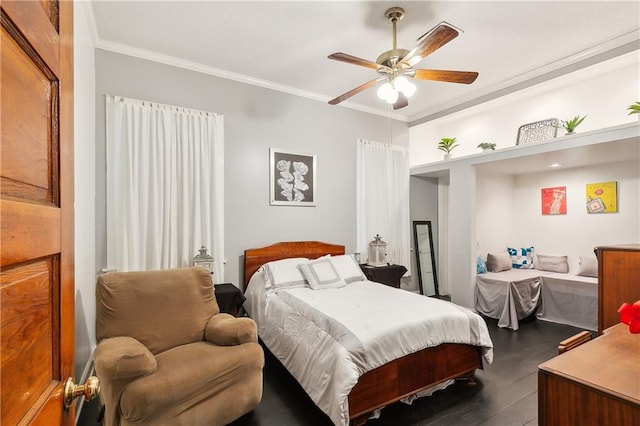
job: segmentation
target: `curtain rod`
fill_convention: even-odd
[[[217,113],[208,111],[193,109],[174,105],[162,104],[162,103],[125,97],[123,96],[106,94],[106,97],[111,97],[114,101],[121,102],[125,102],[138,104],[143,106],[147,106],[152,108],[163,109],[172,109],[176,111],[196,115],[211,115],[215,117],[222,116],[222,114]]]

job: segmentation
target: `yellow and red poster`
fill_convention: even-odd
[[[617,181],[611,181],[609,182],[591,183],[586,185],[586,203],[587,213],[610,213],[617,212]]]

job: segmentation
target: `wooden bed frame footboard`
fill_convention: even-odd
[[[377,409],[388,405],[427,388],[450,379],[463,378],[473,380],[475,369],[482,369],[481,347],[462,344],[442,344],[436,347],[427,348],[392,361],[362,375],[348,396],[349,406],[349,413],[352,425],[356,426],[366,423],[371,412]]]
[[[351,424],[355,426],[365,424],[371,412],[432,386],[450,379],[461,378],[473,379],[475,370],[482,368],[481,347],[462,344],[443,344],[436,347],[424,349],[392,361],[362,375],[348,396]],[[327,254],[340,255],[345,253],[345,246],[313,241],[302,241],[298,242],[283,242],[264,247],[244,250],[244,290],[252,275],[265,263],[276,260],[295,257],[317,258]]]

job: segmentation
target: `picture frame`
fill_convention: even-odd
[[[562,215],[567,214],[567,202],[566,198],[567,194],[566,186],[559,186],[557,187],[541,188],[541,205],[542,215]]]
[[[298,206],[315,207],[317,195],[317,181],[316,177],[317,165],[317,159],[315,154],[311,155],[310,154],[298,153],[272,147],[270,150],[270,205],[279,206]]]
[[[607,181],[609,182],[590,183],[586,184],[586,209],[588,214],[613,213],[618,213],[617,181]]]

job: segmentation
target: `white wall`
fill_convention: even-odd
[[[487,252],[495,253],[504,251],[508,245],[513,243],[514,234],[513,223],[518,221],[513,220],[514,212],[519,211],[515,206],[515,184],[516,180],[514,176],[505,174],[488,172],[476,174],[476,202],[475,221],[477,238],[472,242],[476,250],[475,256],[479,255],[485,257]]]
[[[537,254],[569,256],[570,273],[575,273],[579,256],[593,256],[594,247],[601,245],[636,243],[640,240],[640,190],[638,161],[632,160],[623,162],[603,164],[594,166],[519,175],[509,175],[487,172],[477,173],[476,231],[478,246],[478,254],[486,258],[487,252],[497,253],[509,247],[523,247],[534,246]],[[618,213],[586,214],[586,183],[618,181],[619,209]],[[541,215],[541,188],[565,186],[567,191],[567,215]]]
[[[76,2],[74,13],[74,164],[75,276],[75,381],[83,383],[89,373],[93,350],[95,346],[95,283],[96,279],[95,258],[95,171],[92,166],[95,161],[95,79],[94,50],[89,27],[87,23],[86,4],[82,2]]]
[[[521,247],[533,245],[537,253],[553,255],[569,255],[570,273],[577,271],[578,256],[593,256],[593,248],[600,245],[635,243],[640,242],[640,202],[639,165],[637,160],[606,164],[574,169],[516,176],[515,180],[514,193],[514,209],[511,216],[512,237],[509,243]],[[618,181],[618,213],[586,214],[586,184],[606,181]],[[567,186],[567,215],[541,215],[541,187]]]
[[[393,140],[390,141],[389,119],[234,81],[120,54],[97,50],[96,55],[96,218],[96,268],[104,267],[106,261],[105,178],[105,94],[118,95],[225,114],[225,244],[226,259],[225,276],[217,279],[240,285],[243,252],[245,248],[258,247],[279,241],[316,240],[345,245],[347,252],[355,251],[355,162],[357,138],[387,142],[408,146],[408,124],[393,120]],[[317,207],[270,206],[268,185],[269,167],[269,147],[276,147],[297,152],[317,155]]]
[[[452,153],[455,158],[480,152],[476,145],[482,142],[495,142],[498,149],[515,145],[519,126],[548,118],[566,120],[578,115],[587,117],[576,131],[583,132],[637,121],[637,116],[628,116],[627,107],[640,99],[640,53],[636,51],[535,86],[433,121],[418,125],[410,128],[410,166],[429,163],[443,159],[443,152],[436,149],[439,140],[444,137],[456,137],[460,145]],[[564,129],[558,129],[558,135],[564,135]]]

